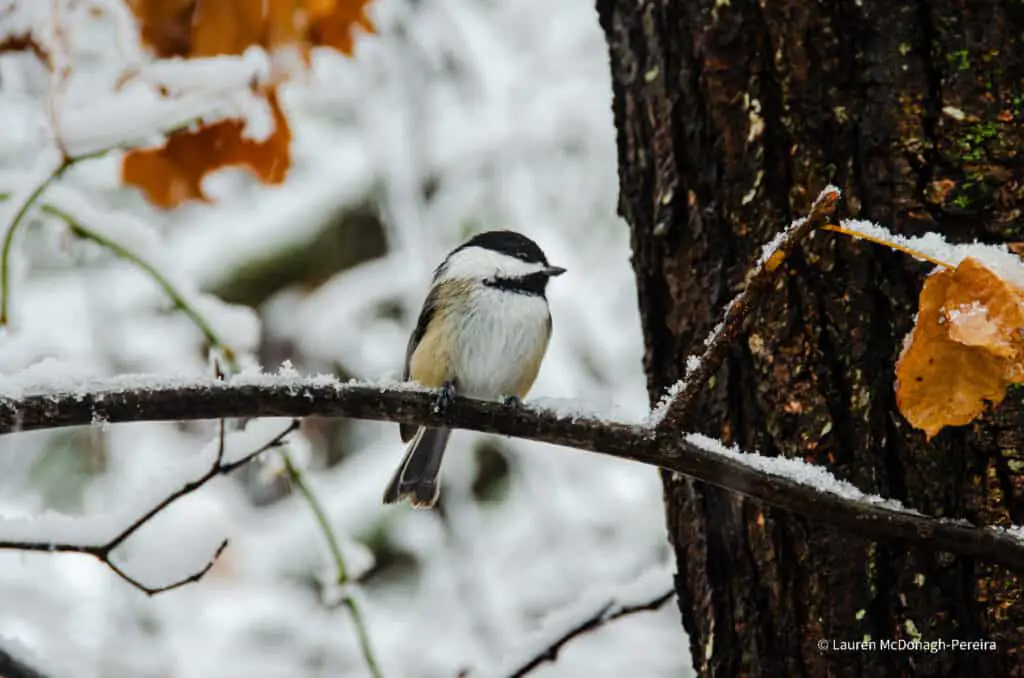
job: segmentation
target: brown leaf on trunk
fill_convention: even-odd
[[[279,105],[276,91],[272,89],[265,95],[274,117],[275,129],[268,138],[259,141],[243,137],[245,122],[235,119],[226,120],[194,130],[184,130],[170,134],[161,148],[134,150],[126,153],[122,162],[122,182],[142,189],[149,201],[163,208],[172,208],[189,199],[209,201],[202,189],[202,181],[207,174],[224,167],[238,165],[246,167],[265,183],[276,184],[283,182],[290,164],[290,129]]]
[[[1024,381],[1024,334],[1024,290],[1004,280],[976,260],[967,258],[955,269],[938,270],[927,279],[921,291],[916,324],[896,366],[896,385],[897,406],[910,423],[931,438],[944,427],[966,424],[984,412],[987,405],[1001,403],[1008,385]]]

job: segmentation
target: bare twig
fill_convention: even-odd
[[[743,332],[745,323],[770,292],[784,269],[782,265],[791,252],[815,229],[823,227],[834,212],[840,195],[840,189],[830,186],[821,192],[813,204],[807,217],[798,219],[784,232],[755,265],[748,275],[744,289],[726,307],[723,320],[704,341],[705,350],[699,358],[688,362],[684,379],[674,387],[675,396],[664,408],[664,415],[659,423],[659,429],[682,431],[687,427],[694,400],[721,366],[729,349]]]
[[[302,472],[293,462],[288,453],[282,449],[280,453],[290,479],[306,500],[327,542],[336,570],[335,583],[342,591],[341,602],[348,610],[351,616],[365,664],[373,678],[381,678],[382,674],[373,650],[364,616],[356,598],[351,589],[352,584],[340,545],[321,503],[306,481]]]
[[[675,595],[675,588],[670,589],[645,602],[622,606],[614,600],[609,601],[591,615],[563,633],[530,659],[508,674],[508,678],[521,678],[546,662],[555,662],[562,647],[575,638],[623,617],[643,612],[657,610]]]
[[[400,386],[388,389],[377,384],[346,384],[321,378],[264,378],[257,381],[200,379],[190,382],[170,382],[158,376],[150,385],[136,376],[128,389],[116,378],[70,392],[51,391],[0,399],[0,433],[107,422],[186,420],[226,418],[336,416],[420,425],[453,427],[530,439],[599,453],[656,466],[739,493],[862,538],[891,541],[985,559],[1024,572],[1024,541],[998,528],[976,527],[963,521],[943,520],[850,497],[752,467],[735,458],[710,451],[673,432],[571,414],[561,415],[548,411],[456,397],[449,411],[435,414],[436,392]]]
[[[283,439],[298,427],[298,421],[293,421],[287,428],[259,448],[229,463],[223,463],[222,449],[219,444],[217,457],[206,472],[194,480],[188,482],[166,496],[133,521],[107,542],[99,545],[87,545],[71,543],[12,541],[0,541],[0,550],[13,550],[47,552],[82,553],[98,559],[122,579],[147,595],[153,595],[177,588],[200,579],[210,570],[228,543],[225,539],[206,564],[200,569],[187,577],[166,585],[154,587],[144,584],[131,576],[113,561],[112,553],[144,525],[181,498],[195,491],[217,476],[228,474],[267,450],[280,445]]]

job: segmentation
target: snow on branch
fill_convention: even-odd
[[[900,506],[897,502],[866,494],[822,469],[792,459],[770,458],[726,449],[716,441],[652,426],[630,424],[525,405],[515,406],[458,397],[445,413],[434,412],[436,393],[408,384],[343,383],[329,376],[303,377],[289,371],[274,375],[244,373],[226,380],[130,376],[77,382],[21,383],[14,377],[0,381],[0,434],[99,423],[266,417],[343,417],[430,426],[447,426],[546,442],[660,467],[733,491],[870,540],[889,540],[988,560],[1024,572],[1024,542],[1015,528],[977,527],[963,521],[937,519]],[[16,544],[2,541],[8,536],[0,532],[0,547],[17,548]]]
[[[743,332],[746,322],[771,291],[776,281],[784,270],[782,265],[791,252],[813,231],[826,225],[841,195],[839,188],[830,185],[823,189],[813,203],[807,216],[796,220],[765,246],[758,261],[748,274],[744,290],[729,302],[725,310],[723,319],[704,340],[704,353],[699,356],[691,355],[687,361],[684,378],[675,384],[652,414],[651,421],[667,430],[684,430],[695,399],[724,361],[729,349]]]

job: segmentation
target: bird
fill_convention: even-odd
[[[552,331],[552,320],[546,295],[549,280],[566,272],[565,268],[551,265],[537,243],[523,234],[509,230],[493,230],[477,234],[452,250],[435,270],[429,290],[406,349],[403,380],[438,389],[434,412],[442,412],[451,406],[455,395],[489,400],[502,399],[507,405],[516,405],[525,397],[537,377]],[[439,498],[438,476],[451,428],[401,424],[401,441],[409,443],[405,455],[383,493],[383,503],[390,504],[407,499],[414,508],[432,508]]]

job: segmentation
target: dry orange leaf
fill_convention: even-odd
[[[270,50],[295,49],[306,59],[311,47],[322,45],[350,55],[354,46],[353,30],[357,27],[373,32],[373,27],[365,13],[370,0],[127,0],[138,21],[142,40],[161,57],[206,57],[227,54],[240,54],[255,44]],[[244,120],[231,119],[197,129],[172,133],[162,148],[129,151],[122,161],[122,182],[141,188],[151,202],[165,208],[174,207],[189,199],[207,200],[200,186],[205,176],[220,167],[238,165],[248,167],[265,183],[281,183],[290,165],[290,131],[278,103],[275,90],[271,89],[266,96],[277,125],[273,135],[263,142],[242,138]]]
[[[924,431],[929,439],[944,427],[966,424],[984,412],[987,405],[1001,403],[1009,384],[1024,382],[1024,290],[1002,279],[975,259],[967,258],[954,269],[939,270],[927,279],[921,291],[917,321],[896,367],[897,404],[904,417],[915,427]]]
[[[375,29],[365,12],[370,0],[127,0],[138,21],[143,41],[160,57],[181,56],[209,56],[221,54],[241,54],[249,46],[260,45],[270,49],[289,46],[297,47],[305,55],[312,46],[326,46],[348,55],[352,54],[354,43],[353,30],[358,27],[370,33]]]
[[[128,7],[137,18],[142,39],[159,57],[184,56],[188,54],[191,41],[191,31],[192,17],[198,0],[127,0]]]
[[[170,134],[161,148],[134,150],[126,154],[122,162],[122,182],[141,188],[149,201],[163,208],[172,208],[189,199],[208,201],[201,187],[202,181],[207,174],[223,167],[240,165],[249,169],[265,183],[277,184],[283,182],[290,164],[290,145],[291,133],[278,101],[276,91],[272,89],[265,94],[275,122],[275,130],[266,140],[258,141],[243,137],[244,122],[236,119],[226,120],[194,130],[184,130]]]

